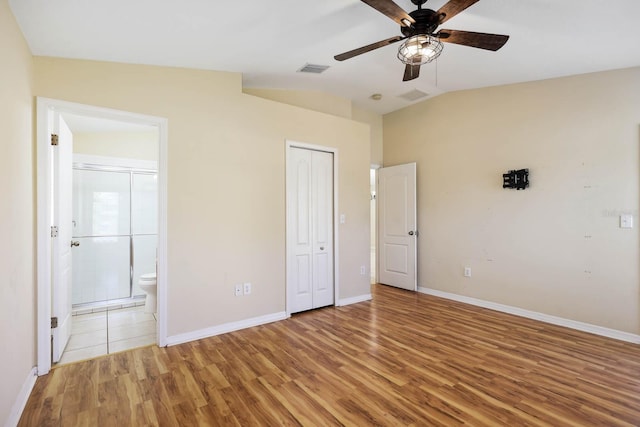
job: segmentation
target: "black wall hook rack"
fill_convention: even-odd
[[[503,188],[508,188],[512,189],[523,190],[529,187],[529,169],[522,169],[518,170],[511,170],[507,173],[503,175]]]

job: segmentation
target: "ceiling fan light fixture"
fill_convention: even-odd
[[[443,43],[436,37],[424,34],[409,37],[399,48],[397,58],[406,65],[420,65],[428,63],[436,59],[441,53],[443,49]]]

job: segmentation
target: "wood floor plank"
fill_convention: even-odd
[[[19,426],[261,426],[268,425],[305,426],[421,425],[438,426],[472,425],[477,426],[640,426],[640,346],[418,293],[377,285],[372,287],[373,301],[342,307],[333,307],[297,314],[290,319],[167,348],[151,346],[58,367],[38,379],[21,418]]]

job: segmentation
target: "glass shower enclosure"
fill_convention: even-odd
[[[137,285],[140,275],[156,272],[157,225],[157,171],[81,164],[74,164],[73,177],[73,218],[72,229],[73,241],[80,245],[73,247],[72,282],[72,303],[74,307],[124,301],[143,296],[144,292]]]

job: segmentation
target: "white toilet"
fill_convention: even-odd
[[[138,284],[141,289],[146,293],[145,312],[148,313],[155,313],[157,310],[157,294],[156,277],[156,273],[150,273],[141,275]]]

